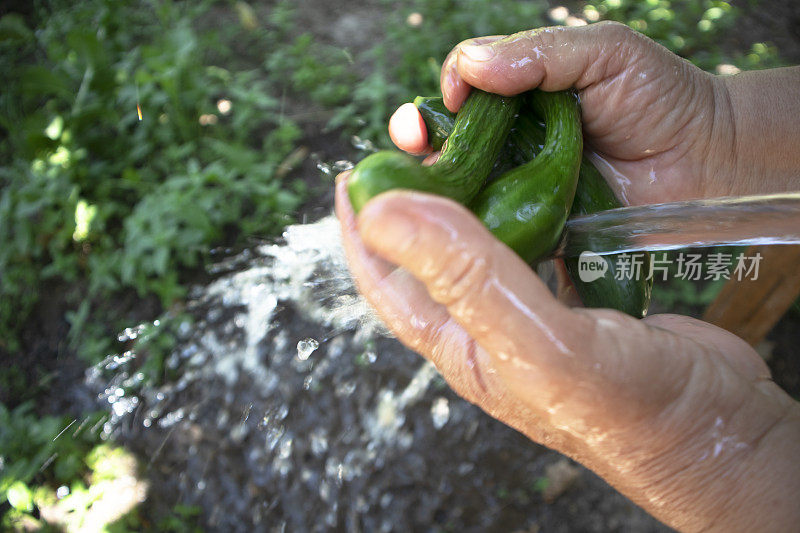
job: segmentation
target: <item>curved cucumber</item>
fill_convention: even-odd
[[[357,212],[374,196],[392,189],[411,189],[443,195],[464,204],[468,203],[481,189],[507,136],[520,105],[519,97],[504,97],[477,90],[473,90],[457,115],[446,146],[435,164],[425,168],[413,157],[394,151],[383,151],[369,156],[357,164],[348,181],[348,192],[353,208]]]
[[[648,252],[630,253],[628,258],[620,258],[620,254],[602,256],[609,268],[605,276],[588,283],[580,280],[578,258],[566,258],[565,263],[569,274],[584,305],[593,308],[613,308],[640,319],[646,314],[651,296],[652,280],[640,279],[616,278],[623,260],[641,262],[641,276],[645,279],[649,271],[651,258]],[[498,159],[498,164],[517,166],[535,158],[542,150],[545,143],[545,126],[530,114],[522,112],[517,118]],[[584,155],[581,165],[579,178],[570,215],[575,216],[597,212],[622,206],[605,180],[593,164]],[[445,108],[441,97],[417,97],[415,101],[428,128],[429,140],[437,138],[442,144],[453,127],[454,115]],[[432,113],[436,113],[435,124]]]
[[[637,318],[645,317],[650,301],[653,281],[646,279],[649,273],[651,257],[647,251],[628,254],[610,254],[603,257],[609,268],[604,276],[587,283],[580,279],[580,258],[573,257],[565,258],[565,265],[572,281],[584,305],[591,308],[613,308]],[[585,215],[622,206],[601,174],[585,155],[582,160],[578,184],[571,210],[570,216]],[[541,146],[544,141],[544,131],[542,125],[527,114],[521,114],[517,120],[507,143],[518,156],[524,158],[535,157],[541,150]],[[629,267],[637,263],[641,265],[638,273],[632,271]],[[622,270],[624,261],[627,261],[627,270]]]
[[[530,103],[545,121],[546,127],[545,141],[541,152],[532,160],[507,172],[485,187],[471,204],[471,208],[489,230],[527,262],[533,262],[550,252],[557,243],[569,214],[575,193],[581,161],[583,145],[579,103],[576,94],[570,91],[546,92],[536,90],[530,93]]]

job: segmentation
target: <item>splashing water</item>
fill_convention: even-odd
[[[526,492],[531,480],[540,477],[550,453],[492,419],[448,390],[433,366],[392,339],[363,299],[357,294],[345,263],[336,218],[328,217],[313,224],[288,226],[280,244],[266,244],[220,261],[208,270],[216,277],[209,285],[192,289],[184,310],[193,318],[176,326],[177,345],[163,359],[164,374],[156,380],[145,376],[144,369],[154,356],[143,343],[145,325],[126,329],[119,337],[131,349],[108,359],[87,373],[87,382],[111,413],[104,433],[140,453],[157,500],[178,502],[203,508],[203,523],[212,530],[320,531],[324,530],[403,531],[423,526],[511,530],[525,527],[536,513],[535,501],[525,505],[529,515],[503,512],[508,503],[495,498],[496,490]]]
[[[319,346],[319,342],[312,338],[302,340],[297,343],[297,357],[302,361],[307,360],[310,356]]]

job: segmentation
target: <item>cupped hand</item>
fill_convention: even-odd
[[[419,193],[389,191],[371,200],[356,218],[347,198],[345,173],[337,182],[336,203],[346,254],[358,286],[388,326],[404,344],[431,360],[456,392],[535,441],[565,453],[590,468],[666,524],[686,530],[776,530],[800,520],[796,506],[800,465],[795,459],[800,435],[800,407],[771,381],[762,359],[743,341],[719,328],[685,317],[659,314],[640,321],[614,311],[569,308],[559,303],[527,265],[488,232],[469,211],[448,199]]]
[[[743,182],[736,177],[734,150],[736,138],[733,112],[726,86],[721,79],[702,71],[641,34],[617,23],[598,23],[583,27],[556,27],[525,31],[513,35],[484,37],[464,41],[454,48],[443,63],[441,85],[445,103],[451,111],[456,111],[466,98],[471,86],[505,95],[514,95],[538,87],[547,91],[575,88],[579,91],[587,148],[594,152],[594,161],[622,201],[631,205],[754,192],[757,185],[763,193],[764,182]],[[424,127],[413,104],[400,108],[390,124],[390,131],[397,146],[413,154],[428,151]]]

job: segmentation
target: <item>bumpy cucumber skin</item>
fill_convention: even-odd
[[[434,97],[417,96],[413,102],[420,113],[426,126],[429,145],[435,150],[440,150],[451,133],[455,122],[456,114],[448,110],[444,104],[442,96]],[[532,159],[534,154],[524,158],[518,147],[527,146],[526,139],[530,136],[527,128],[518,128],[518,123],[523,119],[523,115],[519,115],[515,121],[504,145],[495,162],[490,178],[499,176],[511,169],[526,163]],[[544,138],[544,125],[540,123],[541,129],[541,138],[539,145],[543,144]],[[534,153],[541,151],[541,145],[539,149]]]
[[[489,230],[527,262],[532,263],[551,251],[557,244],[570,211],[577,184],[583,146],[579,104],[576,95],[570,91],[552,92],[534,91],[529,93],[531,103],[544,120],[547,126],[543,150],[532,160],[507,172],[485,187],[474,200],[470,207]]]
[[[417,96],[413,102],[422,116],[425,123],[428,136],[428,144],[436,151],[440,150],[451,133],[454,125],[456,115],[448,110],[444,104],[442,97],[431,97]]]
[[[652,280],[642,279],[614,279],[619,269],[619,254],[603,256],[609,267],[605,276],[589,283],[580,280],[578,258],[565,258],[565,264],[578,294],[585,306],[592,308],[613,308],[637,318],[645,317],[651,298]],[[542,151],[545,140],[545,126],[530,114],[523,111],[516,120],[498,160],[502,164],[508,166],[518,166],[534,158]],[[578,182],[570,216],[589,214],[622,206],[605,180],[593,164],[584,156],[582,160]],[[441,97],[417,97],[416,101],[424,102],[427,109],[432,109],[438,113],[434,136],[444,140],[452,129],[454,115],[446,110]],[[641,261],[641,276],[646,277],[649,272],[651,258],[649,252],[631,253],[631,261]],[[429,113],[421,112],[426,124],[430,128]]]
[[[348,193],[355,212],[359,212],[368,200],[381,193],[395,189],[411,189],[443,195],[465,205],[480,191],[500,151],[520,105],[519,97],[505,97],[477,90],[473,90],[458,114],[445,147],[436,163],[428,167],[422,167],[418,162],[415,169],[411,164],[412,158],[397,152],[379,152],[369,156],[357,164],[348,181]]]

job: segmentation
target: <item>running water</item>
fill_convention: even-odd
[[[667,250],[691,247],[697,248],[724,245],[745,245],[800,244],[800,193],[781,193],[769,195],[708,199],[620,208],[570,219],[559,247],[554,254],[558,256],[578,256],[584,251],[590,250],[600,255],[641,250]]]

